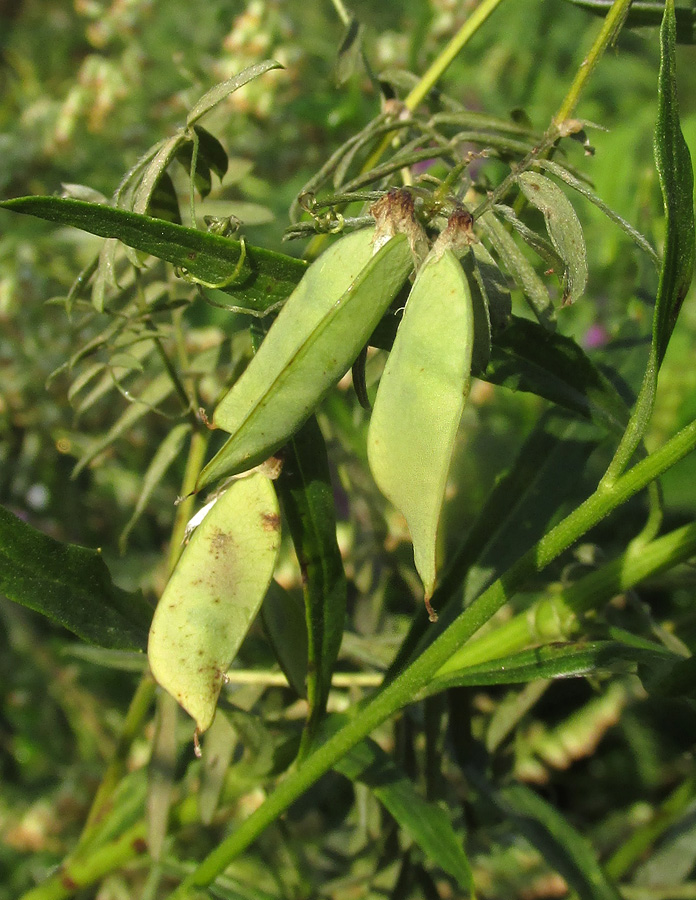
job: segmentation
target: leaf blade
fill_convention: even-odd
[[[61,543],[31,527],[4,508],[0,506],[0,589],[8,598],[41,614],[71,631],[86,642],[111,649],[128,650],[142,650],[145,646],[145,637],[152,611],[140,594],[131,594],[115,586],[100,552],[72,544]]]

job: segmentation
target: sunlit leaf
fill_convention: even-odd
[[[235,76],[214,86],[199,99],[189,112],[186,122],[187,126],[192,126],[226,97],[257,77],[272,69],[282,68],[281,64],[272,60],[267,60],[261,63],[248,67]]]
[[[235,297],[238,303],[254,310],[263,311],[287,298],[307,268],[304,262],[271,251],[247,246],[245,263],[230,285],[226,283],[236,273],[242,247],[238,241],[115,208],[54,197],[27,197],[0,202],[0,207],[32,215],[65,225],[70,225],[106,238],[115,238],[127,245],[169,262],[206,283],[222,284],[221,289]]]
[[[588,276],[586,250],[582,228],[572,205],[563,192],[549,179],[537,173],[527,171],[520,174],[518,180],[521,188],[528,201],[542,212],[550,239],[565,265],[563,302],[570,304],[584,294]]]

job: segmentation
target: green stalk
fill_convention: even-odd
[[[411,112],[415,111],[454,60],[458,54],[503,0],[484,0],[481,4],[477,7],[430,66],[404,100],[404,107]],[[380,144],[364,165],[362,171],[366,172],[374,168],[388,148],[395,135],[391,132],[384,136]]]
[[[500,4],[504,0],[483,0],[472,13],[433,62],[404,100],[404,107],[412,113],[427,95],[459,53]],[[361,168],[361,174],[367,173],[376,166],[394,139],[397,131],[389,131],[383,138],[381,142]],[[305,259],[312,260],[317,256],[328,237],[326,234],[317,234],[310,240],[305,253]]]
[[[597,64],[606,50],[617,38],[628,14],[632,0],[615,0],[603,22],[602,27],[589,52],[581,64],[571,85],[554,119],[559,125],[571,116],[579,100],[580,95]]]
[[[103,845],[94,850],[88,858],[67,860],[60,868],[58,872],[47,881],[26,893],[21,900],[63,900],[72,896],[75,892],[93,884],[106,875],[116,870],[145,853],[147,848],[146,839],[146,826],[144,821],[140,821],[125,832],[115,841]]]
[[[190,896],[193,889],[207,886],[308,788],[361,740],[415,697],[432,679],[449,658],[487,622],[533,574],[537,573],[600,521],[696,447],[696,420],[661,448],[618,479],[610,488],[598,489],[592,496],[541,539],[537,544],[481,595],[405,670],[357,711],[353,719],[303,762],[245,822],[204,859],[171,896],[170,900],[181,900]]]
[[[696,555],[696,523],[691,523],[637,548],[632,546],[618,557],[597,570],[586,575],[567,589],[551,597],[543,597],[528,609],[463,647],[448,660],[436,674],[439,678],[470,666],[491,661],[522,650],[534,642],[563,639],[576,630],[579,617],[588,610],[595,609],[613,597],[634,587],[648,577],[652,577]],[[437,688],[435,683],[427,689],[428,693]],[[551,622],[551,629],[547,630],[544,622]]]

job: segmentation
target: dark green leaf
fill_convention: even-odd
[[[307,630],[304,609],[299,597],[287,591],[276,581],[272,581],[262,604],[261,611],[264,627],[277,659],[290,685],[300,697],[307,697],[306,685],[308,652],[307,647]]]
[[[205,129],[200,126],[195,126],[194,129],[199,141],[199,148],[198,152],[199,160],[203,160],[210,170],[216,174],[221,181],[228,170],[229,161],[227,153],[222,145],[215,136]]]
[[[308,727],[309,740],[324,713],[331,684],[331,678],[343,634],[346,605],[346,580],[336,536],[336,516],[326,446],[316,419],[313,415],[286,445],[282,472],[277,482],[278,492],[300,566],[308,627],[308,661],[307,692],[310,708]]]
[[[665,245],[653,323],[653,340],[656,348],[658,368],[662,361],[682,304],[692,280],[694,265],[696,234],[694,218],[694,180],[690,154],[681,130],[676,89],[675,23],[673,0],[667,0],[660,33],[661,45],[661,60],[658,91],[658,118],[656,126],[654,147],[656,164],[663,196],[666,222]]]
[[[493,344],[491,361],[483,377],[492,383],[502,385],[510,389],[532,392],[580,415],[612,431],[621,433],[628,418],[627,408],[614,387],[573,340],[548,330],[529,320],[512,316],[509,326],[497,335]]]
[[[631,26],[659,26],[664,12],[664,0],[633,0],[624,25]],[[696,43],[696,5],[693,0],[681,0],[676,7],[676,38],[679,43]],[[573,4],[595,14],[605,16],[612,6],[613,0],[568,0]]]
[[[202,199],[207,197],[212,187],[212,178],[210,169],[202,155],[199,151],[196,161],[196,168],[194,181],[195,187]],[[192,173],[193,153],[193,147],[192,143],[187,143],[181,145],[177,150],[176,157],[177,161],[181,163],[191,177]]]
[[[147,215],[177,224],[181,224],[181,217],[178,199],[174,185],[168,173],[164,172],[156,184],[154,189],[151,193],[147,210]]]
[[[359,781],[367,785],[404,831],[421,849],[426,856],[454,878],[462,890],[471,894],[473,890],[473,877],[467,857],[462,846],[462,840],[455,832],[446,812],[435,804],[426,802],[417,792],[413,784],[378,745],[367,739],[351,749],[334,767],[339,772],[354,781]]]
[[[0,589],[10,599],[40,613],[71,631],[87,642],[108,648],[127,650],[141,650],[145,647],[152,610],[140,594],[131,594],[113,585],[107,567],[98,551],[59,542],[36,530],[0,506]]]
[[[0,202],[0,207],[32,215],[64,225],[70,225],[106,238],[116,238],[129,246],[169,262],[205,283],[220,283],[232,277],[240,258],[241,246],[238,241],[115,208],[54,197],[26,197]],[[236,298],[240,305],[258,311],[263,311],[285,299],[298,283],[306,268],[305,262],[278,253],[247,246],[245,262],[234,283],[220,288]]]

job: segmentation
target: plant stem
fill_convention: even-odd
[[[354,716],[344,727],[304,760],[302,765],[286,778],[254,813],[203,860],[196,870],[188,876],[171,896],[171,900],[182,900],[190,895],[193,889],[209,885],[242,851],[296,799],[353,747],[418,694],[452,655],[488,621],[532,575],[540,571],[592,527],[696,447],[696,420],[657,451],[637,464],[608,488],[600,489],[547,534],[465,610],[412,664],[358,710]]]
[[[491,661],[524,649],[532,642],[565,639],[576,629],[578,617],[590,609],[594,609],[618,594],[627,591],[646,579],[689,559],[696,554],[696,523],[691,523],[637,548],[631,546],[623,554],[600,568],[586,575],[567,589],[551,597],[544,596],[527,609],[479,638],[467,644],[446,661],[437,674],[438,678],[473,665]],[[557,634],[540,634],[536,623],[547,610],[557,612],[555,618],[562,625]],[[426,690],[436,689],[435,683]]]
[[[571,85],[554,119],[558,125],[571,116],[579,100],[580,95],[598,62],[608,47],[616,40],[628,13],[632,0],[615,0],[604,19],[602,27],[589,52],[581,64]]]
[[[93,884],[104,876],[142,855],[146,850],[146,826],[144,821],[140,821],[125,832],[116,840],[96,848],[87,858],[66,860],[58,872],[45,882],[25,894],[21,900],[64,900],[78,891]]]
[[[427,70],[404,100],[404,107],[412,113],[417,108],[454,60],[458,54],[503,0],[484,0],[466,20],[447,45],[431,64]],[[395,133],[391,132],[386,134],[379,145],[364,165],[362,171],[366,172],[375,167],[390,145]]]
[[[93,829],[107,813],[114,790],[125,773],[127,759],[133,742],[140,733],[147,719],[155,692],[155,682],[147,672],[140,681],[130,704],[114,756],[107,769],[92,803],[88,817],[76,849],[75,854],[88,842]]]

